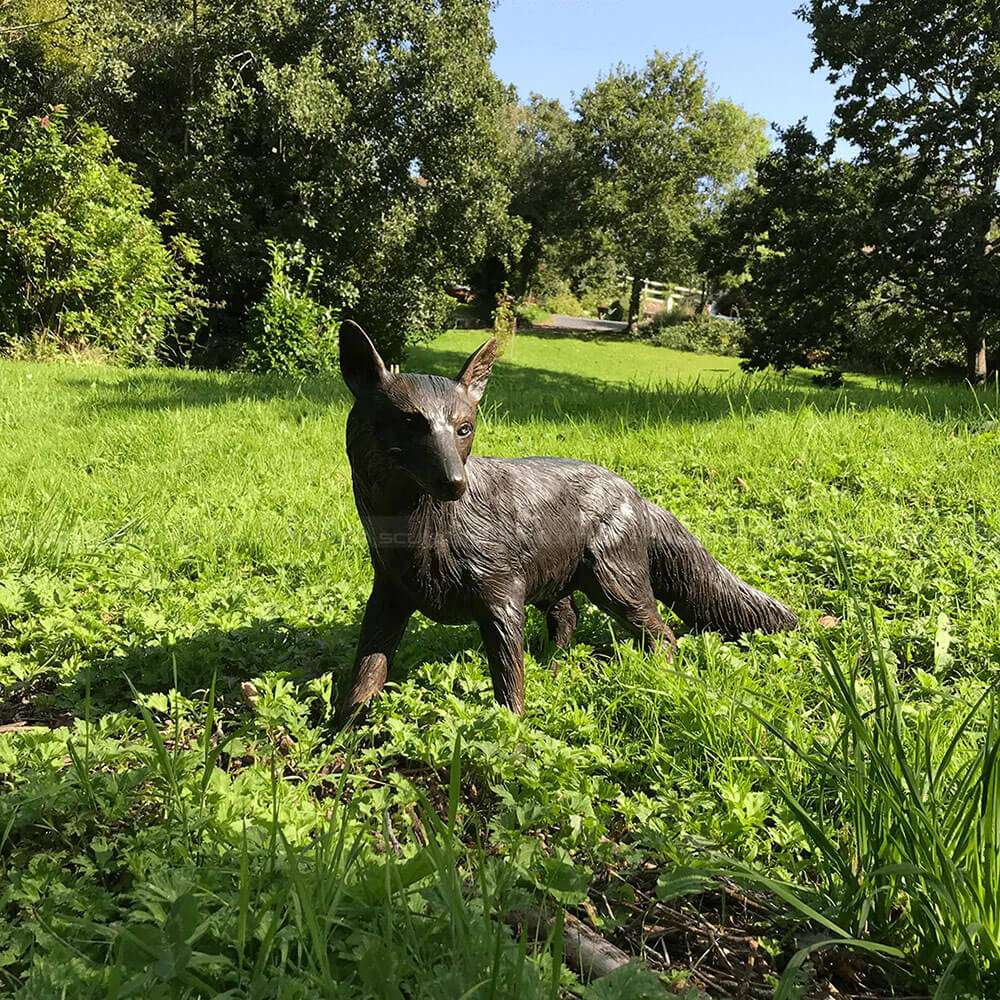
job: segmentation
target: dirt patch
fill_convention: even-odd
[[[40,674],[22,684],[13,685],[7,689],[0,691],[0,732],[15,732],[41,728],[53,729],[73,725],[75,716],[64,707],[38,705],[35,700],[51,694],[59,687],[59,680],[53,675]]]
[[[655,877],[642,874],[626,883],[613,874],[597,882],[591,892],[591,903],[580,916],[593,922],[597,915],[618,923],[614,931],[604,927],[601,932],[616,945],[667,977],[678,991],[694,989],[709,997],[736,1000],[772,1000],[778,980],[794,954],[812,940],[821,941],[826,935],[804,933],[801,925],[792,928],[769,897],[754,897],[732,882],[722,882],[717,889],[664,902],[655,897]],[[908,981],[902,971],[865,954],[831,946],[817,949],[802,967],[801,978],[803,1000],[927,1000],[929,993]],[[621,900],[623,887],[635,896],[633,903]]]

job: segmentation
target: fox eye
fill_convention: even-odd
[[[458,427],[457,431],[457,435],[464,438],[470,435],[473,430],[473,424],[466,422]]]
[[[409,412],[411,413],[404,413],[403,420],[406,425],[411,428],[421,428],[426,426],[426,420],[420,413]]]

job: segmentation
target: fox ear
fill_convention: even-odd
[[[366,395],[383,385],[391,377],[375,347],[363,329],[352,321],[348,320],[342,323],[339,333],[339,359],[342,376],[349,389],[356,398]]]
[[[473,401],[478,404],[485,391],[492,367],[496,359],[497,345],[496,339],[492,338],[484,344],[468,358],[457,379],[460,384],[464,385]]]

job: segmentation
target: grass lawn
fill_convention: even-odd
[[[413,619],[393,682],[360,731],[336,733],[328,706],[348,673],[371,574],[342,445],[348,397],[339,380],[297,382],[215,373],[0,362],[0,991],[24,997],[587,997],[608,1000],[657,995],[649,967],[682,994],[769,997],[783,971],[819,996],[930,995],[938,984],[973,997],[1000,991],[1000,722],[992,692],[1000,659],[1000,402],[996,393],[927,384],[907,391],[858,378],[836,392],[798,378],[744,378],[734,361],[632,344],[522,334],[494,372],[476,434],[479,454],[575,456],[609,466],[682,519],[729,568],[790,604],[804,623],[798,633],[725,644],[712,635],[682,637],[677,661],[643,657],[595,610],[584,611],[575,647],[552,669],[539,616],[529,618],[525,719],[495,709],[477,631]],[[644,963],[590,988],[561,964],[555,936],[513,935],[500,917],[525,903],[570,910]],[[456,331],[413,351],[408,368],[453,375],[484,334]]]
[[[641,385],[661,383],[665,380],[700,380],[707,383],[715,383],[740,372],[738,359],[727,357],[709,357],[605,337],[599,334],[587,335],[587,339],[576,339],[559,332],[538,329],[515,336],[509,359],[522,377],[535,380],[532,388],[541,389],[544,381],[557,375],[601,382],[631,383]],[[442,370],[450,374],[459,355],[464,359],[488,334],[479,331],[455,330],[438,337],[432,345],[413,347],[406,366],[414,370]]]

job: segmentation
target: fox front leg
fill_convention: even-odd
[[[524,670],[523,663],[524,605],[515,598],[489,608],[479,623],[490,671],[496,701],[518,715],[524,715]]]
[[[342,722],[346,722],[384,688],[394,656],[414,609],[405,598],[393,588],[376,578],[363,618],[352,678],[341,712]]]

